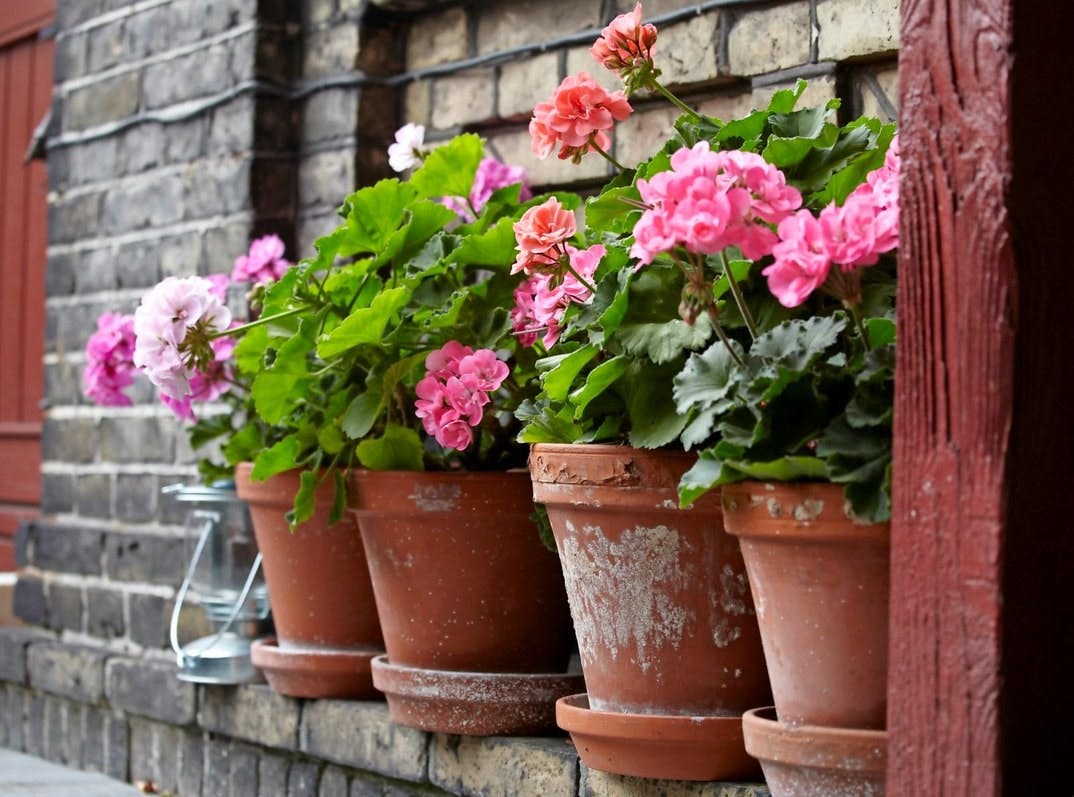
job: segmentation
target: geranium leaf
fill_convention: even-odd
[[[376,343],[381,341],[388,323],[394,314],[404,306],[409,299],[410,291],[403,286],[384,290],[376,295],[369,307],[357,309],[348,316],[329,334],[320,341],[317,348],[317,354],[323,358],[333,357],[361,344],[368,343]]]
[[[282,472],[293,469],[297,466],[296,457],[298,450],[298,434],[289,434],[270,447],[260,452],[254,460],[251,478],[255,481],[260,481]]]
[[[632,200],[636,203],[640,202],[640,195],[636,186],[627,186],[608,190],[599,195],[588,200],[585,205],[585,224],[592,229],[605,230],[621,234],[632,231],[642,209],[624,200]]]
[[[516,241],[513,229],[513,219],[506,217],[501,219],[484,233],[466,236],[458,247],[452,251],[448,258],[450,262],[466,265],[497,266],[505,266],[513,263],[516,255]]]
[[[681,477],[678,488],[680,506],[687,507],[710,490],[719,485],[732,482],[741,477],[725,466],[724,462],[716,457],[712,450],[700,452],[698,459]]]
[[[714,406],[723,406],[742,375],[742,371],[722,341],[716,341],[704,353],[691,355],[681,372],[675,377],[673,392],[678,412],[686,414],[693,409],[706,410]],[[732,345],[741,357],[741,346],[732,341]]]
[[[687,416],[677,412],[671,389],[672,378],[679,368],[675,366],[658,368],[646,367],[643,373],[635,373],[626,391],[627,410],[630,421],[629,443],[639,448],[659,448],[674,442],[686,425]]]
[[[839,334],[846,328],[847,319],[841,312],[831,316],[816,316],[805,319],[796,319],[784,322],[758,337],[748,353],[752,368],[755,360],[777,365],[790,371],[801,372],[811,367],[839,338]]]
[[[344,224],[340,229],[345,231],[338,245],[342,250],[340,254],[345,256],[365,252],[379,255],[404,222],[408,208],[417,195],[412,186],[393,178],[380,181],[374,185],[360,190],[348,198],[349,211]]]
[[[423,470],[423,446],[420,438],[414,430],[407,427],[392,424],[387,426],[382,437],[365,439],[356,446],[356,454],[361,465],[372,470],[407,470],[416,471]]]
[[[621,323],[617,333],[624,349],[628,354],[646,356],[656,364],[664,364],[677,358],[685,352],[695,350],[704,345],[712,335],[712,328],[706,316],[700,316],[695,324],[690,325],[679,319],[647,323]]]
[[[880,317],[874,317],[866,320],[865,324],[870,346],[875,350],[895,342],[896,336],[896,327],[895,322],[891,319]]]
[[[584,385],[570,393],[569,398],[571,402],[575,407],[574,416],[576,420],[580,418],[591,401],[602,393],[625,373],[629,361],[626,357],[618,356],[597,365],[587,376]]]
[[[536,368],[541,372],[541,383],[543,391],[551,401],[557,402],[565,401],[575,378],[582,368],[596,356],[598,351],[596,346],[588,345],[566,354],[543,358],[536,363]]]
[[[411,175],[409,182],[422,196],[428,198],[445,196],[468,197],[472,188],[475,176],[484,152],[484,144],[481,138],[475,134],[461,134],[447,143],[436,148],[427,156],[422,166]]]
[[[523,426],[518,438],[519,442],[530,444],[537,443],[574,443],[580,440],[583,430],[571,420],[571,406],[565,406],[555,413],[548,404],[537,405],[532,400],[526,400],[519,405],[515,412],[516,417],[522,422]]]
[[[726,460],[725,464],[744,476],[751,479],[776,481],[821,480],[828,478],[828,470],[824,460],[814,456],[786,456],[774,460],[758,462],[752,461]]]
[[[351,439],[359,439],[365,436],[372,428],[383,405],[381,390],[377,387],[371,387],[370,389],[355,397],[348,406],[342,418],[342,430]]]
[[[310,519],[314,512],[315,506],[316,492],[319,485],[319,478],[317,472],[306,470],[299,475],[299,488],[295,496],[293,509],[286,514],[290,525],[293,530],[297,525]]]

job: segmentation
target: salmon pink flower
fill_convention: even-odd
[[[564,246],[577,230],[577,222],[573,212],[563,207],[556,197],[551,197],[543,203],[527,210],[513,227],[519,252],[511,273],[553,272],[557,270],[560,260],[566,253]]]
[[[547,157],[556,146],[560,147],[558,155],[560,159],[570,158],[578,163],[582,156],[594,147],[607,152],[611,142],[606,132],[611,129],[616,121],[623,121],[631,115],[632,109],[623,91],[609,92],[587,73],[581,72],[564,79],[550,100],[540,103],[535,107],[530,126],[533,152],[540,158]]]
[[[642,6],[639,1],[631,13],[621,14],[602,30],[601,35],[592,46],[590,51],[596,61],[608,69],[619,74],[627,85],[628,92],[632,92],[646,85],[660,74],[653,64],[653,51],[657,36],[657,28],[651,24],[642,24]]]

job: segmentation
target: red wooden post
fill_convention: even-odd
[[[888,795],[1074,795],[1074,771],[1064,761],[1060,740],[1068,737],[1072,707],[1069,651],[1074,630],[1074,483],[1074,400],[1067,385],[1074,382],[1074,260],[1070,241],[1074,226],[1074,79],[1068,35],[1074,21],[1071,5],[1040,0],[903,0],[900,65],[903,183],[892,564],[891,667],[889,681]]]

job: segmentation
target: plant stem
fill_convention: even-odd
[[[303,313],[307,308],[306,307],[295,308],[268,316],[263,316],[253,321],[248,322],[240,326],[218,331],[213,333],[208,336],[210,340],[222,337],[243,334],[248,331],[259,326]]]
[[[713,327],[718,337],[733,359],[739,367],[745,367],[745,362],[741,356],[734,348],[731,341],[722,327],[718,320],[715,308],[711,305],[707,307],[707,312]]]
[[[596,290],[595,286],[593,285],[576,270],[570,262],[569,256],[566,257],[566,270],[575,277],[591,294],[595,294]]]
[[[858,312],[856,306],[847,304],[845,306],[860,336],[866,351],[871,351],[871,346],[868,339],[867,329],[862,318]]]
[[[650,82],[650,88],[656,91],[685,113],[691,116],[698,121],[704,121],[705,117],[685,103],[660,83],[657,79],[653,78]]]
[[[609,153],[596,144],[594,140],[590,140],[589,145],[593,150],[597,152],[616,168],[624,172],[628,171],[628,169],[620,163]]]
[[[746,303],[740,287],[732,272],[723,250],[720,250],[719,255],[723,269],[728,281],[729,287],[753,341],[757,339],[758,333],[756,323]]]

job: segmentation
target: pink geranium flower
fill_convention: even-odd
[[[778,233],[780,239],[773,249],[775,261],[761,272],[768,280],[769,291],[786,307],[796,307],[804,302],[827,278],[831,262],[826,249],[824,231],[820,223],[809,210],[803,209],[779,223]]]
[[[463,221],[473,221],[475,211],[479,215],[493,193],[498,190],[514,184],[521,184],[519,196],[520,201],[526,201],[532,197],[532,192],[526,182],[526,172],[523,167],[507,165],[492,157],[484,157],[479,165],[469,196],[469,204],[460,197],[447,196],[442,199],[442,203],[456,212]]]
[[[241,255],[235,260],[231,278],[235,282],[248,282],[259,284],[278,280],[292,264],[284,258],[285,247],[283,242],[276,234],[271,234],[252,240],[247,254]]]
[[[426,359],[427,375],[415,385],[415,414],[422,422],[423,427],[442,447],[463,450],[473,442],[471,427],[479,426],[483,418],[483,408],[491,402],[490,393],[498,389],[509,374],[509,368],[489,349],[474,350],[456,341],[449,341],[440,349],[429,354]]]
[[[544,345],[549,348],[557,343],[562,330],[562,317],[570,304],[586,304],[592,297],[592,291],[574,274],[567,270],[558,284],[554,284],[549,274],[536,274],[517,288],[515,294],[516,305],[511,315],[514,329],[522,346],[532,346],[540,335]],[[596,245],[585,250],[578,250],[571,246],[566,247],[572,269],[591,285],[593,277],[606,250],[603,245]]]
[[[133,361],[135,342],[133,316],[107,312],[98,317],[96,331],[89,337],[86,347],[86,364],[83,374],[83,390],[85,395],[99,405],[110,406],[130,406],[133,400],[122,391],[132,384],[137,369]]]
[[[657,37],[657,28],[651,24],[642,24],[642,6],[639,1],[632,12],[619,15],[603,30],[590,51],[596,61],[622,77],[631,91],[644,84],[647,77],[654,77],[656,72],[653,62],[653,51]]]
[[[533,152],[540,158],[545,158],[558,146],[560,159],[571,158],[576,162],[593,147],[607,151],[611,143],[606,131],[610,130],[616,121],[623,121],[631,115],[632,109],[623,91],[609,92],[587,73],[581,72],[564,79],[550,100],[536,105],[530,125]]]

